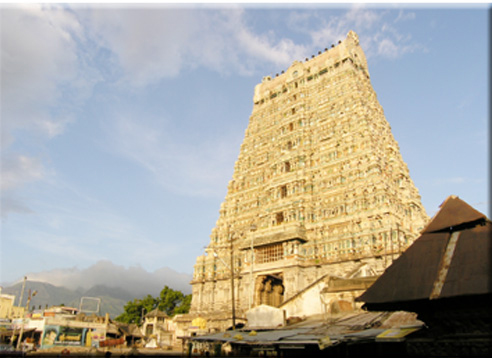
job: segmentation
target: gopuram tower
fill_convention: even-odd
[[[231,317],[232,296],[236,317],[244,317],[244,311],[261,304],[280,307],[324,277],[354,278],[380,275],[416,238],[428,219],[420,198],[371,84],[365,56],[360,46],[357,34],[351,31],[345,40],[304,62],[294,62],[288,70],[274,78],[266,77],[254,88],[254,106],[224,202],[204,255],[198,257],[194,268],[191,314]]]

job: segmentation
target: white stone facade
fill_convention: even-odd
[[[244,311],[261,304],[277,306],[325,275],[349,277],[357,271],[359,276],[381,274],[401,252],[413,242],[429,219],[420,198],[371,84],[365,57],[355,33],[351,31],[345,40],[304,62],[294,62],[288,70],[274,78],[266,77],[254,90],[253,109],[226,197],[220,208],[220,215],[203,256],[197,257],[192,284],[193,295],[191,314],[231,313],[231,266],[234,272],[235,306],[237,316],[245,317]],[[369,272],[359,271],[364,266]]]

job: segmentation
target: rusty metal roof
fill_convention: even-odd
[[[456,196],[450,196],[443,203],[440,210],[423,231],[421,235],[385,272],[358,300],[364,302],[368,305],[375,304],[406,302],[417,300],[446,298],[458,296],[488,294],[492,293],[491,280],[491,245],[492,224],[485,215],[477,211]]]
[[[431,220],[427,226],[421,233],[428,233],[441,231],[459,230],[462,225],[472,224],[472,226],[478,222],[483,221],[487,219],[485,215],[476,210],[465,202],[460,199],[456,196],[450,196],[441,204],[441,208]]]

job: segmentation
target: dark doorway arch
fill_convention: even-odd
[[[255,305],[265,304],[271,306],[275,307],[279,307],[283,302],[284,296],[284,292],[283,277],[281,273],[276,275],[264,275],[258,276],[256,281],[255,298]]]

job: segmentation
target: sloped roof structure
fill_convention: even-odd
[[[450,196],[443,203],[439,211],[432,219],[419,237],[383,274],[357,301],[365,302],[366,307],[377,309],[391,309],[386,304],[398,310],[398,303],[475,295],[491,294],[491,247],[492,223],[485,215],[474,209],[456,196]]]
[[[378,337],[386,332],[393,331],[399,333],[404,336],[420,329],[423,323],[417,319],[415,313],[401,312],[366,312],[345,314],[333,318],[331,322],[315,319],[310,320],[282,328],[253,331],[249,329],[214,333],[209,335],[185,337],[193,342],[212,342],[233,343],[237,345],[253,346],[286,345],[297,346],[312,345],[323,349],[343,343],[359,341],[379,341]]]
[[[120,331],[128,337],[143,338],[144,336],[140,331],[137,325],[135,324],[128,324],[117,322],[116,324]]]
[[[161,318],[169,318],[169,316],[163,311],[162,311],[157,308],[155,308],[155,309],[146,314],[145,317],[150,318],[156,318],[154,317]]]

